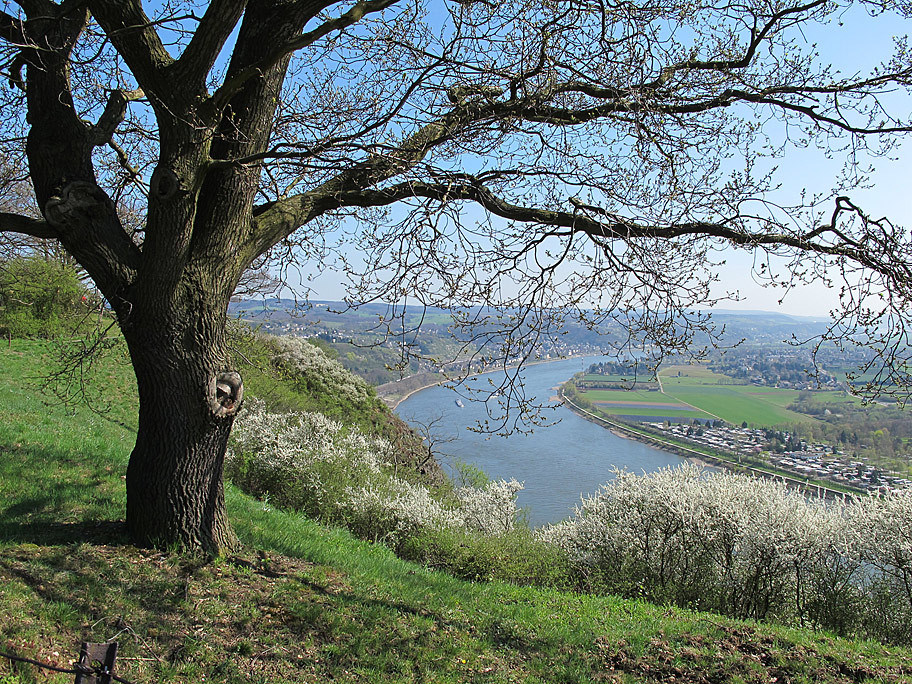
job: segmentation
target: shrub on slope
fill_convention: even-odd
[[[303,339],[289,336],[274,336],[258,332],[239,322],[231,331],[232,350],[239,368],[251,393],[264,401],[267,409],[274,412],[315,412],[349,427],[357,428],[362,434],[382,437],[394,447],[389,459],[403,477],[410,478],[417,474],[419,480],[428,483],[442,483],[444,477],[439,465],[424,445],[422,439],[378,398],[373,388],[362,379],[349,372],[337,361],[331,358],[319,347]]]

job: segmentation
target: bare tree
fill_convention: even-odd
[[[226,308],[244,270],[264,254],[326,258],[337,237],[337,263],[355,282],[352,298],[464,306],[465,323],[485,324],[480,353],[502,356],[554,322],[541,311],[583,311],[593,325],[618,321],[642,344],[681,349],[703,321],[689,307],[709,300],[717,249],[735,247],[794,258],[782,278],[842,278],[845,324],[880,330],[888,347],[907,323],[911,280],[909,235],[885,221],[872,221],[845,195],[779,211],[765,201],[775,180],[755,170],[755,155],[815,143],[850,160],[886,151],[911,124],[887,111],[885,93],[909,88],[911,65],[901,42],[894,58],[869,74],[841,75],[817,59],[803,32],[843,17],[849,2],[760,0],[742,2],[525,0],[508,3],[466,0],[276,0],[190,0],[18,0],[1,2],[0,62],[9,86],[2,94],[2,145],[9,156],[24,153],[42,219],[7,210],[0,213],[0,230],[56,240],[87,270],[116,313],[136,371],[140,401],[139,430],[127,473],[127,525],[138,544],[180,544],[217,552],[234,544],[223,504],[222,458],[244,387],[230,360],[225,338]],[[142,225],[125,225],[119,208],[142,207]],[[886,3],[859,5],[873,12],[894,9]]]

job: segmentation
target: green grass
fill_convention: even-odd
[[[678,417],[688,420],[694,419],[707,420],[713,417],[699,409],[680,402],[671,397],[656,391],[652,392],[643,390],[592,390],[578,389],[580,395],[592,402],[601,411],[609,415],[649,417]],[[656,404],[668,404],[668,406],[656,406]]]
[[[680,418],[688,421],[693,419],[706,420],[714,418],[705,412],[682,405],[678,409],[665,408],[623,407],[609,406],[602,404],[596,404],[597,408],[610,415],[621,416],[626,416],[666,418]]]
[[[757,427],[772,427],[787,424],[813,423],[817,419],[785,408],[798,398],[799,392],[795,390],[764,387],[736,383],[733,379],[698,365],[671,366],[660,373],[664,392],[668,396],[701,409],[707,413],[733,424],[740,424],[745,421]]]
[[[677,416],[702,419],[720,418],[732,424],[748,423],[760,427],[772,427],[786,424],[815,422],[815,418],[787,409],[789,405],[795,402],[800,394],[797,390],[769,388],[740,384],[727,376],[716,373],[701,365],[670,366],[661,372],[663,393],[641,390],[580,390],[585,398],[596,403],[601,410],[611,414],[648,417]],[[615,406],[599,402],[621,402],[625,404],[644,403],[643,407]],[[656,403],[679,404],[676,408],[663,408],[647,406]]]
[[[639,390],[632,390],[618,389],[616,390],[597,389],[593,390],[585,390],[586,397],[592,401],[597,402],[609,401],[627,403],[642,403],[646,404],[663,403],[676,403],[674,400],[658,392],[654,392]]]
[[[744,421],[759,427],[769,427],[785,424],[814,422],[814,418],[789,410],[785,406],[792,402],[797,393],[785,395],[790,390],[778,390],[775,394],[755,392],[758,388],[750,386],[696,386],[678,385],[663,381],[667,394],[682,401],[699,407],[708,413],[716,416],[732,424],[739,424]]]
[[[646,383],[653,384],[654,382],[649,373],[642,371],[638,374],[632,373],[624,374],[585,374],[581,377],[580,382],[603,383],[623,383],[633,385],[634,383],[639,384]]]
[[[840,407],[862,407],[864,403],[863,398],[841,391],[815,391],[810,396],[808,401],[812,404],[818,404],[836,410]]]
[[[65,667],[72,662],[78,642],[117,639],[120,645],[117,674],[134,682],[473,682],[904,682],[912,671],[912,650],[833,638],[812,632],[759,625],[635,601],[522,587],[500,582],[470,583],[400,560],[387,549],[254,501],[229,486],[226,495],[232,522],[245,547],[235,556],[211,561],[190,555],[136,549],[123,537],[123,475],[132,442],[135,408],[126,365],[108,367],[110,413],[105,417],[43,401],[31,380],[47,366],[41,345],[13,343],[13,350],[0,349],[0,649]],[[73,682],[72,675],[38,673],[31,665],[12,665],[0,658],[0,683]]]

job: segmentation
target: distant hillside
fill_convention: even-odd
[[[401,377],[435,370],[434,363],[402,358],[401,345],[406,344],[423,357],[445,362],[471,355],[477,348],[466,340],[482,336],[492,323],[481,323],[473,330],[461,330],[454,339],[454,316],[445,309],[414,307],[395,310],[384,304],[365,304],[355,309],[336,301],[313,301],[304,305],[288,299],[233,302],[229,310],[230,314],[273,334],[288,334],[323,340],[336,351],[340,363],[372,384],[379,385],[397,380]],[[825,332],[827,319],[794,316],[772,312],[718,310],[711,312],[724,345],[732,345],[746,339],[751,344],[778,345],[787,340],[812,338]],[[543,314],[535,325],[543,328],[535,332],[551,332],[541,342],[540,353],[557,356],[599,353],[625,337],[618,325],[597,332],[584,325],[574,322],[555,323],[554,329],[546,331],[548,317]],[[695,346],[707,345],[711,340],[704,335],[697,335]]]
[[[754,311],[714,310],[711,315],[718,325],[725,327],[724,341],[735,342],[744,337],[754,342],[778,342],[790,339],[794,336],[800,339],[807,339],[823,333],[831,321],[823,317],[802,317],[772,312]]]

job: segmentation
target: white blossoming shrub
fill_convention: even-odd
[[[453,495],[436,494],[426,487],[395,476],[387,466],[393,461],[393,447],[383,439],[366,436],[353,427],[347,427],[318,413],[273,413],[266,411],[261,401],[250,400],[235,425],[226,461],[226,473],[239,487],[256,496],[266,497],[277,506],[302,510],[312,516],[346,524],[361,536],[377,540],[398,541],[423,529],[448,530],[472,530],[496,535],[514,530],[518,515],[515,498],[522,485],[515,481],[494,480],[479,488],[465,487],[457,489]]]
[[[516,495],[523,487],[517,481],[494,480],[481,487],[463,487],[456,490],[455,497],[432,493],[428,488],[389,475],[386,479],[377,478],[368,486],[347,488],[343,499],[338,503],[350,528],[361,536],[376,540],[381,539],[396,544],[423,531],[468,531],[490,536],[502,535],[515,530],[519,511],[516,505]]]
[[[368,403],[374,399],[369,383],[348,371],[337,361],[329,358],[321,349],[301,338],[290,336],[270,337],[276,352],[273,362],[290,373],[295,380],[314,392],[329,393],[340,403],[350,405]]]
[[[666,470],[641,478],[626,472],[615,472],[615,479],[593,496],[584,498],[573,519],[541,530],[541,538],[557,545],[571,557],[585,575],[615,591],[630,595],[643,595],[658,600],[666,591],[676,587],[688,587],[700,575],[696,567],[702,561],[696,556],[688,553],[689,537],[682,533],[685,522],[692,513],[689,492],[693,480],[699,477],[699,469],[686,468],[678,471]]]
[[[728,473],[720,473],[698,480],[691,493],[696,513],[686,531],[705,555],[708,571],[717,590],[709,603],[715,609],[731,615],[761,619],[771,612],[782,613],[792,608],[790,604],[796,567],[805,567],[818,550],[821,526],[826,524],[827,509],[779,481],[743,477]]]
[[[344,512],[344,517],[352,531],[365,538],[397,543],[423,529],[447,530],[465,527],[458,510],[445,506],[431,495],[427,488],[393,477],[383,482],[373,482],[361,487],[350,487],[346,489],[344,498],[337,503]]]
[[[514,529],[518,523],[519,511],[516,504],[516,495],[523,489],[523,484],[513,479],[508,480],[493,480],[480,487],[460,487],[455,492],[462,521],[468,529],[482,533],[492,535],[507,533]]]
[[[249,400],[235,424],[226,460],[226,474],[241,488],[256,496],[267,496],[275,505],[303,510],[312,515],[321,515],[333,509],[339,493],[348,487],[369,481],[381,472],[381,466],[390,460],[392,447],[383,439],[366,436],[354,428],[349,428],[318,413],[293,412],[287,413],[273,413],[266,411],[261,401]]]
[[[620,472],[594,496],[584,499],[574,518],[542,530],[539,537],[564,549],[582,573],[598,586],[630,595],[640,595],[656,601],[670,601],[740,617],[794,616],[814,613],[821,625],[833,603],[845,599],[860,564],[848,557],[851,538],[841,506],[812,501],[779,482],[723,473],[708,475],[695,466],[687,465],[641,476]]]
[[[912,491],[905,490],[881,496],[860,497],[849,510],[860,557],[868,569],[867,603],[866,618],[868,628],[872,633],[885,636],[890,641],[907,643],[912,641]]]
[[[797,555],[793,568],[794,580],[794,605],[798,621],[805,625],[824,628],[843,635],[857,633],[861,627],[862,617],[867,604],[866,583],[866,569],[859,553],[860,536],[850,517],[853,505],[839,500],[815,504],[809,509],[815,514],[802,517],[795,523],[802,526],[806,545],[803,554]]]

